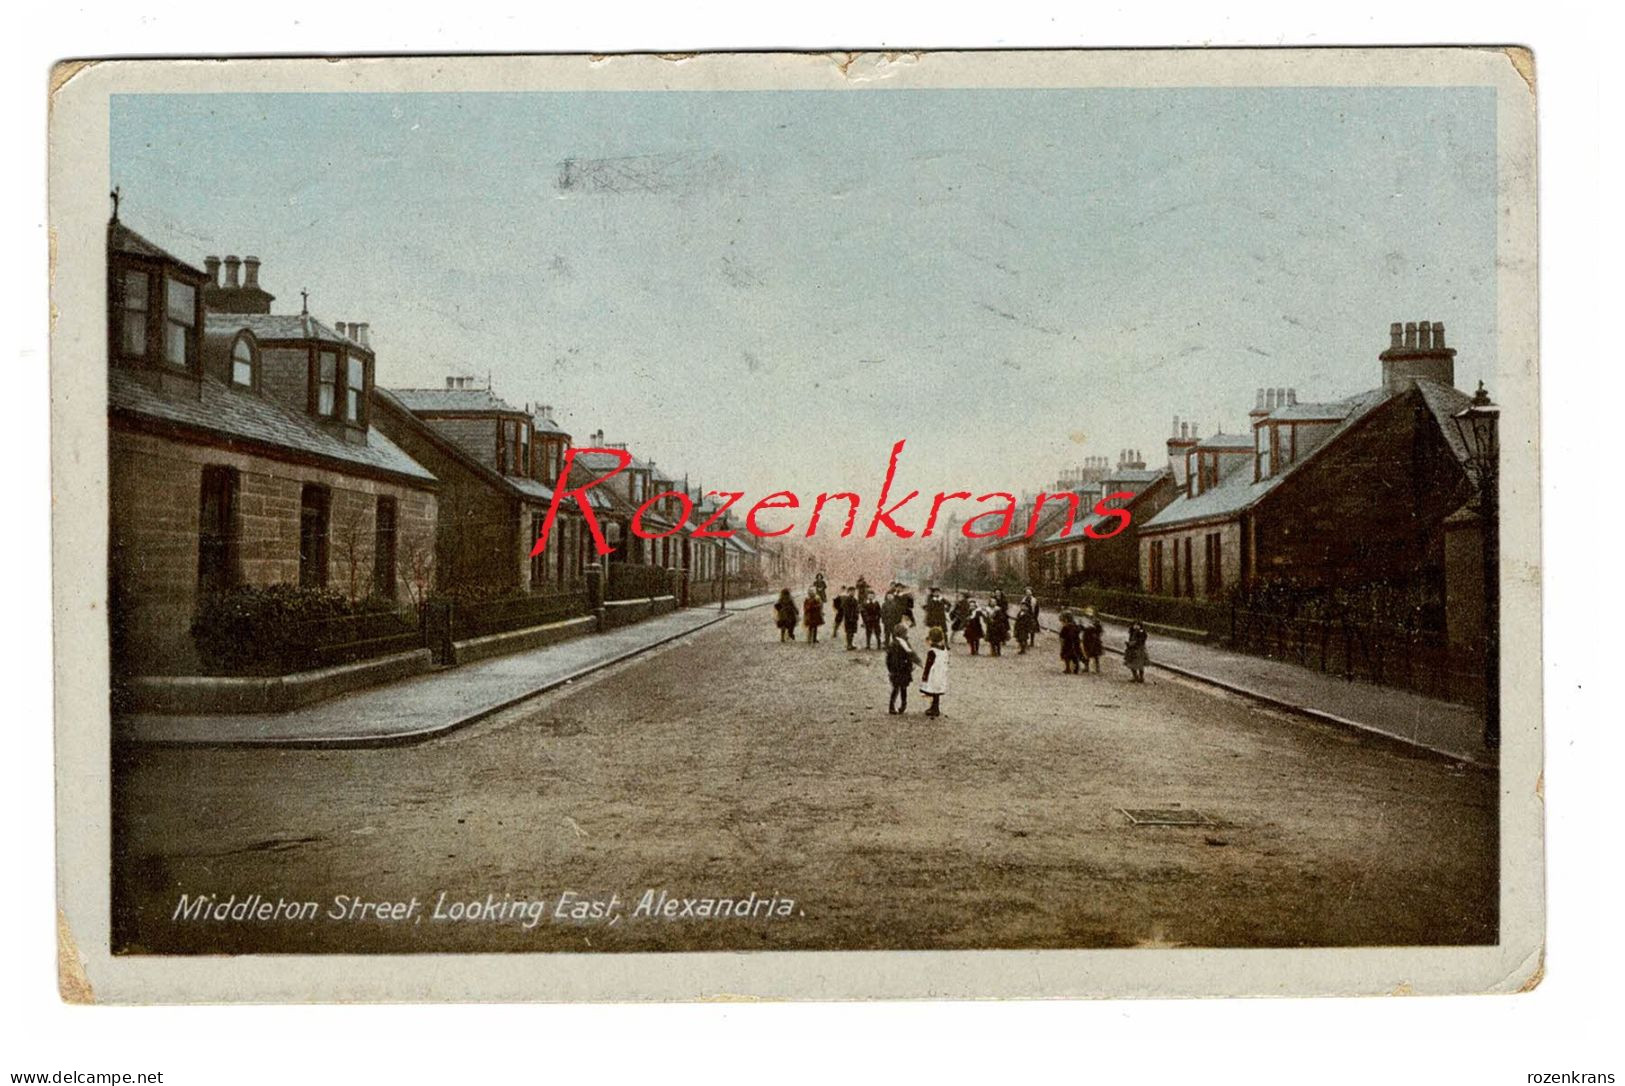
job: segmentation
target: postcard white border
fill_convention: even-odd
[[[1541,658],[1541,586],[1535,112],[1532,59],[1522,51],[1487,48],[1299,49],[1293,48],[816,54],[766,53],[528,57],[500,56],[101,61],[58,66],[51,99],[49,192],[52,235],[52,463],[59,938],[64,997],[99,1002],[513,1001],[1250,996],[1514,992],[1539,982],[1544,948]],[[112,93],[175,93],[801,89],[853,93],[906,89],[991,87],[1324,86],[1483,86],[1496,88],[1499,176],[1497,401],[1502,405],[1502,619],[1519,633],[1520,654],[1502,654],[1501,943],[1494,947],[1321,949],[940,951],[174,957],[115,957],[109,952],[110,830],[106,577],[105,231],[108,177],[108,100]]]

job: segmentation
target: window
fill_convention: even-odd
[[[1220,533],[1208,533],[1204,538],[1205,575],[1206,579],[1205,591],[1208,596],[1216,596],[1221,593],[1223,581],[1222,566],[1222,537]]]
[[[1194,587],[1195,583],[1192,558],[1193,548],[1192,537],[1187,536],[1183,541],[1184,552],[1183,557],[1183,565],[1185,580],[1185,594],[1193,599],[1195,594]]]
[[[566,564],[572,549],[569,545],[573,534],[569,530],[571,522],[561,519],[556,521],[554,530],[558,534],[559,538],[554,545],[556,556],[556,580],[561,584],[566,581],[569,570]]]
[[[1162,541],[1152,541],[1150,545],[1149,566],[1149,590],[1154,593],[1161,593],[1163,586],[1163,553],[1164,549]]]
[[[172,279],[166,279],[166,312],[164,358],[169,364],[184,368],[191,368],[196,357],[196,287]]]
[[[319,353],[316,411],[319,416],[330,417],[335,414],[337,402],[338,376],[338,352],[324,350]]]
[[[360,356],[348,355],[345,388],[345,419],[350,422],[359,423],[362,419],[362,403],[365,393],[365,362]]]
[[[237,583],[236,563],[237,553],[236,507],[239,482],[238,472],[230,467],[210,465],[203,469],[200,493],[198,582],[199,590],[206,593],[222,591]]]
[[[301,492],[299,584],[303,587],[325,587],[328,579],[328,550],[330,493],[328,488],[313,484],[306,484]]]
[[[236,385],[252,387],[254,380],[253,348],[248,339],[240,336],[234,343],[232,351],[232,383]]]
[[[518,474],[526,476],[531,475],[531,440],[530,427],[524,422],[515,423],[518,431],[519,449],[517,461],[518,467]]]
[[[397,503],[393,497],[381,496],[377,500],[375,514],[375,543],[373,573],[373,588],[376,595],[390,599],[394,599],[397,579]]]
[[[530,559],[530,585],[533,591],[540,587],[545,580],[547,551],[543,551],[532,555]],[[533,513],[531,517],[530,543],[532,548],[540,537],[545,518],[543,514]],[[554,547],[563,541],[550,538],[549,544]],[[555,530],[563,526],[555,524]]]
[[[147,356],[148,315],[149,303],[149,276],[145,271],[125,270],[122,276],[121,324],[120,341],[122,353],[139,358]]]

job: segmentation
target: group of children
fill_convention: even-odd
[[[915,620],[915,599],[904,584],[893,583],[882,597],[874,594],[861,576],[855,585],[842,587],[831,602],[824,576],[820,571],[799,608],[788,588],[782,590],[773,610],[782,642],[794,640],[798,620],[805,626],[807,643],[817,643],[826,601],[832,603],[836,633],[844,632],[847,651],[856,650],[855,635],[860,624],[865,632],[865,649],[884,647],[891,690],[887,713],[904,714],[916,666],[921,669],[920,692],[932,699],[924,715],[940,717],[940,700],[946,693],[949,649],[954,631],[962,633],[972,655],[977,655],[984,640],[991,656],[999,656],[1013,629],[1020,654],[1029,651],[1039,631],[1039,603],[1029,587],[1012,622],[1009,602],[1001,590],[979,605],[965,592],[951,606],[938,588],[933,586],[923,606],[926,628],[926,655],[922,658],[909,639]],[[1079,617],[1069,611],[1061,613],[1060,654],[1065,674],[1099,673],[1104,630],[1092,607],[1085,607]],[[1146,628],[1137,619],[1129,625],[1124,660],[1134,682],[1143,683],[1148,660]]]

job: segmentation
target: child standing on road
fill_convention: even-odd
[[[1146,629],[1137,618],[1131,624],[1128,629],[1124,662],[1131,672],[1131,682],[1144,683],[1144,671],[1149,663],[1147,645],[1148,637]]]
[[[984,632],[984,617],[980,608],[973,605],[964,621],[963,633],[971,655],[978,655]]]
[[[864,630],[866,650],[878,647],[884,647],[884,639],[882,635],[882,610],[880,601],[872,595],[861,603],[861,614]]]
[[[1100,660],[1103,650],[1103,628],[1091,606],[1084,610],[1085,619],[1082,630],[1083,669],[1086,673],[1092,669],[1097,675],[1100,670]]]
[[[1060,641],[1060,655],[1066,674],[1079,674],[1079,664],[1084,659],[1081,638],[1082,632],[1070,611],[1061,614]]]
[[[928,717],[937,717],[941,716],[940,699],[948,690],[948,653],[946,645],[946,634],[942,627],[936,626],[930,629],[927,636],[928,651],[923,665],[921,691],[932,700],[924,715]]]
[[[914,666],[921,661],[908,640],[908,623],[900,621],[894,629],[887,651],[886,663],[891,686],[888,713],[892,715],[900,715],[906,712],[908,688],[912,681]]]
[[[1034,643],[1038,625],[1035,611],[1032,605],[1024,602],[1021,606],[1015,622],[1015,636],[1018,647],[1018,654],[1025,654]]]
[[[774,607],[776,625],[780,632],[781,642],[793,641],[795,628],[797,624],[797,606],[788,588],[783,588]]]
[[[805,598],[803,606],[803,619],[807,634],[806,640],[809,644],[817,642],[818,629],[824,622],[823,602],[819,596],[815,587]]]

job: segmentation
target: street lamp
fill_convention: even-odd
[[[1493,404],[1481,380],[1470,405],[1451,417],[1466,451],[1477,491],[1476,505],[1481,523],[1483,582],[1485,704],[1484,742],[1487,749],[1497,749],[1500,744],[1500,673],[1498,473],[1498,423],[1500,408]]]
[[[726,538],[719,538],[717,542],[720,567],[719,574],[720,578],[719,593],[719,612],[726,612],[727,566]],[[726,532],[728,524],[728,518],[724,515],[723,526]]]

